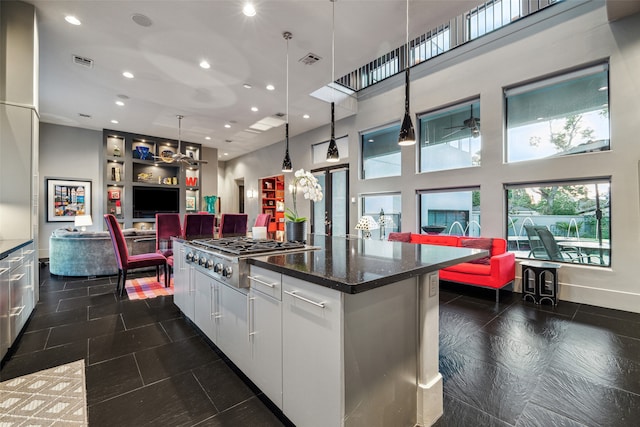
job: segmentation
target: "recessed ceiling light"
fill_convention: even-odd
[[[227,124],[224,125],[225,128],[230,128],[231,126],[231,125],[227,123]]]
[[[256,11],[255,8],[252,3],[246,3],[243,8],[243,13],[245,16],[252,17],[256,15]]]
[[[211,140],[211,137],[210,136],[206,136],[205,139],[206,140]]]
[[[304,114],[303,117],[304,119],[308,119],[311,117],[307,114]]]
[[[114,124],[118,124],[119,123],[118,120],[113,119],[112,121],[111,119],[111,123]]]
[[[72,15],[67,15],[66,17],[65,15],[65,20],[69,23],[76,26],[81,25],[81,21],[79,19]]]
[[[252,85],[247,83],[243,84],[243,87],[247,89],[251,89],[252,87]]]
[[[272,91],[276,88],[271,84],[268,84],[266,87],[267,90]]]
[[[228,153],[226,152],[222,154],[225,156],[228,156]]]
[[[374,142],[374,139],[368,139],[369,144],[370,143]]]
[[[126,71],[122,73],[123,76],[130,79],[134,78],[134,76],[131,72],[127,71]]]
[[[125,105],[123,101],[117,100],[119,101],[115,101],[115,104],[119,106],[123,106]]]
[[[252,108],[251,106],[251,111],[256,112],[258,111],[258,108],[254,106]]]
[[[602,86],[604,87],[601,87],[597,90],[601,91],[605,91],[609,88],[606,86]]]
[[[211,67],[209,63],[205,60],[202,60],[199,65],[200,65],[201,68],[205,69],[209,69]]]

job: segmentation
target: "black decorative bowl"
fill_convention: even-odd
[[[425,233],[430,234],[439,234],[446,229],[446,226],[430,225],[426,226],[422,226],[421,228]]]

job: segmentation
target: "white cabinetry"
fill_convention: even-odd
[[[35,255],[34,244],[31,243],[10,253],[0,263],[0,358],[4,357],[8,349],[13,343],[26,323],[35,305]]]
[[[220,283],[219,287],[220,291],[218,295],[218,308],[219,316],[217,326],[217,339],[216,344],[233,362],[240,369],[246,373],[250,372],[248,317],[248,297],[246,290],[234,288]]]
[[[283,276],[283,407],[283,411],[290,420],[299,427],[316,426],[342,426],[344,409],[344,394],[342,360],[342,293],[325,287],[315,285],[287,276]]]
[[[195,295],[193,275],[193,269],[186,261],[186,253],[187,249],[183,243],[174,240],[173,244],[174,254],[174,302],[186,317],[193,320]]]
[[[282,289],[281,285],[282,279],[280,274],[259,267],[251,266],[249,277],[251,289],[250,294],[249,327],[251,342],[251,371],[249,376],[252,380],[278,408],[282,409]]]
[[[216,343],[218,339],[217,334],[218,304],[219,284],[210,277],[195,269],[194,275],[195,287],[195,300],[193,321],[198,327],[212,342]]]

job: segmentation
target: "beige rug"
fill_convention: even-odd
[[[0,383],[0,427],[12,427],[21,425],[36,426],[87,426],[86,394],[84,360],[74,362],[13,379]]]

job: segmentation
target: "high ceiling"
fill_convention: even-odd
[[[79,0],[75,1],[31,0],[37,10],[40,35],[40,115],[43,122],[100,130],[105,128],[174,139],[178,136],[176,114],[182,114],[182,139],[217,148],[225,160],[283,140],[285,127],[279,126],[263,132],[247,132],[251,125],[260,120],[286,111],[286,43],[282,32],[289,31],[294,35],[289,44],[289,123],[292,136],[328,123],[330,119],[330,105],[309,95],[330,82],[332,73],[332,7],[335,6],[335,76],[339,77],[404,43],[406,27],[406,2],[402,0],[340,0],[334,4],[329,0],[263,0],[255,2],[256,16],[248,17],[242,14],[243,0],[166,0],[126,1]],[[409,35],[415,37],[476,6],[478,0],[411,0]],[[322,59],[312,65],[306,65],[298,60],[311,52]],[[73,55],[93,60],[91,68],[73,63]],[[141,26],[132,19],[138,13],[150,20],[151,26]],[[82,22],[76,27],[65,21],[65,15],[74,15]],[[203,58],[212,65],[208,70],[198,66]],[[123,71],[134,73],[134,79],[123,78]],[[276,87],[272,92],[264,89],[269,82]],[[115,105],[119,99],[125,106]]]

